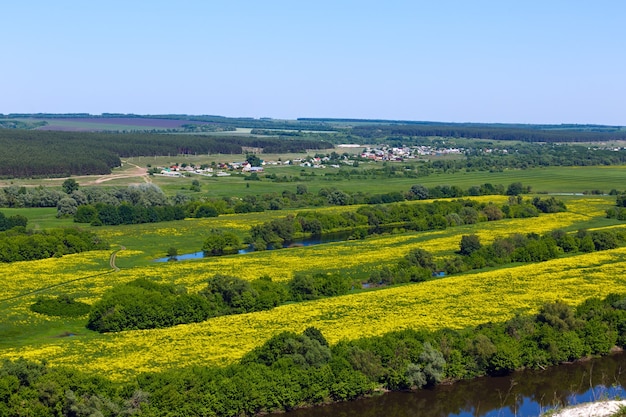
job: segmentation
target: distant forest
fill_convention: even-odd
[[[14,129],[0,129],[0,177],[31,177],[106,174],[110,173],[112,168],[121,165],[120,158],[139,156],[218,153],[225,154],[242,154],[242,147],[258,147],[269,153],[301,152],[307,149],[325,149],[334,147],[330,143],[302,138],[290,139],[220,136],[180,135],[167,135],[143,133],[128,134],[43,131]]]
[[[497,125],[475,126],[459,124],[442,125],[434,124],[432,125],[364,125],[352,127],[351,134],[365,138],[379,138],[405,136],[410,137],[434,137],[480,139],[508,141],[539,142],[553,143],[558,142],[598,142],[605,141],[626,140],[626,130],[619,127],[595,126],[575,126],[568,125],[559,129],[554,126],[550,128],[526,127],[501,127]]]
[[[47,119],[94,119],[99,118],[104,120],[113,118],[116,119],[122,118],[133,119],[139,118],[144,119],[152,119],[183,120],[193,122],[200,122],[232,128],[255,128],[278,129],[308,130],[325,131],[332,131],[336,128],[327,123],[318,121],[284,120],[280,119],[264,118],[257,119],[246,117],[236,117],[238,118],[210,115],[195,115],[175,114],[153,115],[143,115],[112,113],[104,113],[98,116],[85,113],[66,113],[62,114],[44,113],[29,114],[17,113],[13,113],[6,115],[0,114],[0,125],[1,127],[3,117],[7,119]]]

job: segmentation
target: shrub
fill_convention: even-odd
[[[34,304],[29,307],[34,312],[51,316],[68,317],[78,317],[87,315],[92,307],[88,304],[77,301],[72,297],[68,295],[60,295],[54,298],[44,297],[39,297]]]

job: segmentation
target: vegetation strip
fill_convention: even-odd
[[[443,328],[435,331],[405,330],[387,333],[382,336],[340,342],[331,346],[319,329],[310,326],[300,333],[283,331],[245,354],[239,362],[223,367],[194,367],[139,375],[131,382],[113,383],[107,379],[60,367],[52,367],[23,360],[3,361],[0,371],[0,380],[7,388],[6,402],[0,403],[0,411],[10,415],[27,403],[29,409],[77,409],[109,415],[118,415],[122,410],[139,412],[147,416],[155,416],[172,411],[203,415],[250,416],[332,401],[347,400],[369,395],[381,389],[404,390],[431,386],[445,380],[451,381],[485,375],[500,375],[519,368],[548,366],[594,354],[607,354],[616,346],[626,346],[626,299],[623,295],[611,294],[603,300],[594,297],[573,308],[560,301],[544,304],[536,315],[516,315],[505,322],[497,323],[491,322],[464,329]]]

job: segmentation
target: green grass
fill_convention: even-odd
[[[619,410],[611,415],[611,417],[626,417],[626,406],[620,406]]]
[[[17,314],[13,313],[10,317],[0,321],[0,331],[3,341],[0,341],[0,346],[23,346],[28,344],[52,339],[62,337],[67,333],[72,333],[78,335],[85,335],[92,333],[85,328],[86,317],[68,318],[52,317],[44,318],[42,314],[39,319],[33,319],[33,314]],[[16,300],[0,302],[0,309],[3,311],[20,310],[24,308],[28,309],[36,300],[35,295],[30,297],[24,298]],[[28,319],[29,323],[28,327],[23,325],[23,321]]]
[[[261,174],[261,181],[246,181],[240,173],[234,171],[230,177],[208,177],[194,175],[190,177],[174,178],[151,176],[150,181],[162,188],[167,195],[174,195],[180,193],[201,197],[239,197],[272,193],[282,193],[285,189],[294,192],[298,184],[305,184],[309,191],[316,193],[322,188],[333,187],[349,192],[363,192],[373,194],[395,191],[406,192],[415,184],[420,184],[430,187],[441,185],[456,185],[464,189],[477,185],[489,183],[506,187],[513,182],[520,182],[531,186],[533,192],[544,193],[580,193],[598,190],[608,193],[612,189],[625,190],[626,166],[564,167],[535,168],[524,170],[506,170],[502,172],[489,172],[483,171],[469,172],[463,171],[433,174],[417,178],[406,178],[402,176],[375,179],[369,178],[361,179],[354,177],[347,179],[330,175],[338,172],[336,168],[317,169],[294,166],[280,166],[266,165],[265,174],[275,174],[279,177],[285,176],[298,181],[286,182],[276,182],[266,178]],[[244,161],[245,155],[204,155],[186,156],[141,157],[130,158],[119,168],[113,169],[113,174],[126,174],[136,166],[145,167],[168,166],[174,164],[194,164],[198,166],[215,162]],[[10,181],[4,181],[2,185],[61,187],[62,179],[14,179]],[[97,186],[112,187],[124,187],[144,181],[139,177],[115,179],[103,182]],[[307,155],[303,154],[262,154],[264,160],[284,161]],[[382,163],[362,162],[356,170],[361,171],[380,169],[384,167]],[[189,189],[194,178],[201,183],[201,193],[193,193]],[[82,184],[95,181],[99,176],[75,177]],[[419,164],[420,162],[410,161],[401,163],[390,163],[391,167]],[[318,152],[325,153],[333,150],[324,150],[307,153],[311,156]],[[343,167],[347,169],[352,171],[353,167]],[[347,149],[353,152],[361,150]]]
[[[376,179],[342,179],[324,175],[338,171],[334,169],[318,169],[295,167],[266,167],[265,171],[268,175],[274,173],[280,177],[284,175],[299,178],[299,182],[276,182],[266,179],[259,181],[246,181],[243,176],[235,175],[228,177],[211,177],[173,178],[153,177],[152,181],[161,187],[168,194],[185,193],[193,179],[199,179],[201,186],[201,195],[216,197],[255,195],[275,192],[280,193],[284,190],[295,191],[298,184],[305,184],[310,192],[318,192],[321,188],[334,187],[347,192],[384,193],[393,191],[406,192],[415,184],[421,184],[430,187],[441,185],[456,185],[464,189],[486,183],[506,186],[517,181],[531,186],[533,192],[544,193],[580,193],[598,190],[608,193],[611,189],[622,190],[626,189],[626,167],[615,166],[613,167],[557,167],[522,170],[509,170],[501,172],[464,172],[432,174],[426,177],[414,178],[397,177]],[[361,164],[361,169],[372,169],[381,165]],[[300,172],[315,173],[315,176],[300,176]]]
[[[70,218],[64,218],[60,219],[56,217],[57,212],[57,208],[0,208],[0,212],[4,213],[7,216],[20,215],[25,216],[28,220],[28,228],[37,229],[45,229],[59,227],[70,227],[79,226]]]

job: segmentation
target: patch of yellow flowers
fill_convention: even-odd
[[[571,304],[576,304],[589,297],[602,297],[611,292],[626,292],[626,278],[622,275],[626,265],[626,248],[613,250],[481,273],[460,275],[438,280],[295,304],[284,305],[269,311],[220,317],[196,324],[182,325],[166,329],[127,332],[50,340],[45,344],[6,350],[0,356],[12,358],[47,359],[53,364],[74,366],[120,379],[137,372],[152,371],[190,365],[223,365],[234,361],[278,332],[288,330],[299,332],[310,326],[317,326],[332,343],[409,328],[437,329],[442,327],[461,328],[489,321],[498,322],[508,319],[516,313],[531,313],[537,311],[541,304],[559,299]]]

